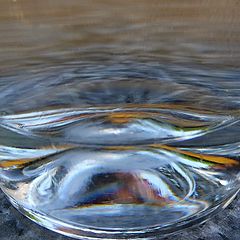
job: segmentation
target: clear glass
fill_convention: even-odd
[[[149,0],[129,1],[91,0],[87,1],[59,0],[48,1],[0,1],[0,186],[16,208],[37,223],[62,234],[82,239],[150,239],[159,238],[205,220],[210,216],[228,205],[239,190],[240,114],[240,5],[237,1],[215,0],[207,1]]]

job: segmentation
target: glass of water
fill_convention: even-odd
[[[205,220],[210,216],[228,205],[239,190],[240,163],[239,159],[240,147],[240,70],[240,20],[239,16],[240,6],[236,1],[215,0],[209,1],[167,1],[163,0],[117,1],[104,0],[74,1],[55,0],[51,1],[16,0],[12,1],[1,1],[0,18],[0,186],[14,206],[29,218],[45,227],[66,235],[82,239],[150,239],[161,237]]]

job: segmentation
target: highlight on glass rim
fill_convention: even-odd
[[[238,1],[216,0],[207,1],[128,0],[115,1],[111,0],[68,1],[60,0],[44,1],[24,0],[0,1],[0,187],[14,207],[36,223],[61,234],[80,239],[160,239],[205,221],[228,206],[240,189],[240,14],[240,5]]]

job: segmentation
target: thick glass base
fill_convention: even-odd
[[[202,223],[209,219],[212,216],[228,206],[236,196],[240,189],[232,191],[227,198],[215,205],[201,212],[189,217],[182,221],[176,222],[167,226],[157,226],[150,228],[145,228],[144,226],[141,228],[132,230],[128,230],[120,229],[122,230],[111,229],[106,226],[106,228],[96,229],[98,228],[89,228],[85,226],[76,224],[71,224],[60,220],[56,218],[50,217],[32,209],[29,209],[22,205],[19,205],[14,199],[7,195],[9,199],[13,206],[28,218],[40,225],[48,229],[61,234],[78,239],[144,239],[157,239],[165,237],[173,234],[183,230],[196,224]],[[161,216],[158,217],[161,219]]]

